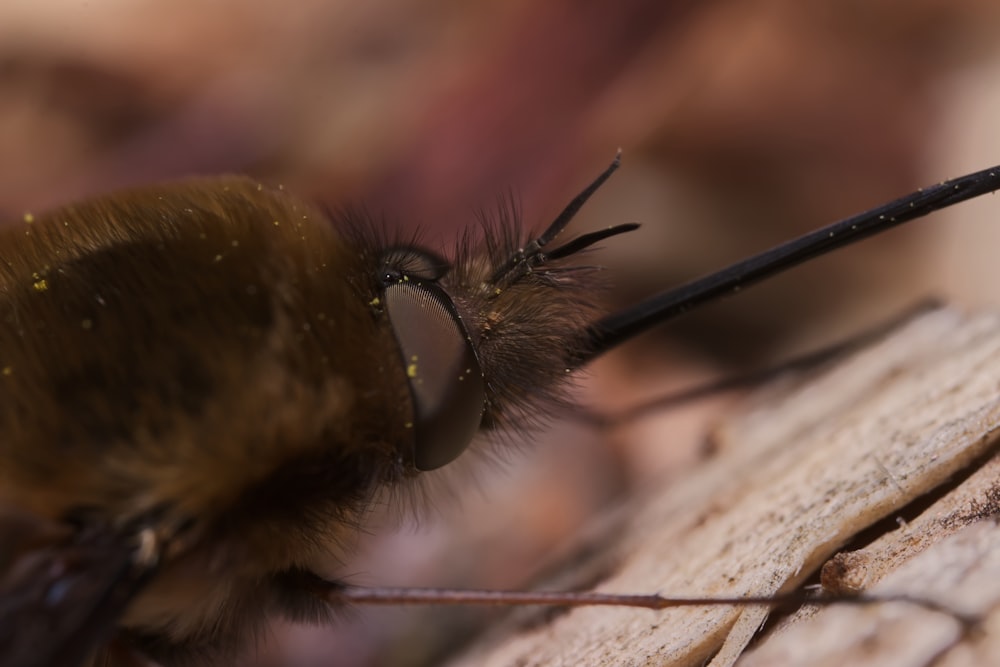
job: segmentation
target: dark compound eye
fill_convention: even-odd
[[[390,248],[383,252],[380,262],[379,275],[379,280],[384,287],[405,279],[423,281],[437,281],[449,271],[451,266],[444,258],[428,250],[412,246],[398,246]]]
[[[412,246],[396,246],[383,251],[378,276],[384,289],[383,300],[406,370],[414,407],[414,440],[413,463],[417,469],[425,471],[440,467],[450,462],[465,450],[480,427],[485,404],[485,386],[479,361],[465,326],[449,296],[436,282],[451,269],[448,262],[435,253]]]
[[[413,463],[418,470],[425,471],[440,467],[452,461],[465,450],[479,429],[485,407],[485,385],[479,360],[466,328],[447,293],[436,283],[405,280],[395,280],[384,289],[383,299],[406,370],[414,406],[414,440]]]

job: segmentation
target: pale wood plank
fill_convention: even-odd
[[[718,452],[691,475],[631,500],[621,515],[626,517],[624,534],[606,547],[617,560],[615,572],[598,588],[618,592],[656,592],[684,596],[766,595],[798,586],[856,534],[988,459],[1000,417],[1000,315],[969,316],[944,308],[921,316],[793,389],[779,384],[759,392],[746,412],[727,418],[714,435]],[[740,656],[768,614],[760,608],[711,607],[662,611],[595,608],[580,609],[484,640],[456,661],[455,665],[700,665],[729,665]],[[880,585],[929,595],[951,591],[950,601],[980,613],[1000,602],[999,535],[992,522],[962,530],[991,516],[1000,493],[996,463],[990,463],[937,506],[901,529],[891,525],[882,539],[852,559],[838,581],[872,583],[886,574],[873,564],[880,563],[895,572]],[[923,665],[947,647],[949,664],[982,664],[985,655],[1000,659],[991,623],[972,639],[961,636],[956,620],[912,605],[885,604],[872,607],[825,609],[809,620],[804,613],[764,639],[746,664],[854,664],[866,658],[872,664]],[[922,557],[895,571],[911,554],[931,546]]]

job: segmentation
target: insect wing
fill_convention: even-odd
[[[108,529],[88,527],[70,533],[68,539],[52,541],[59,531],[40,522],[33,529],[25,517],[4,518],[0,519],[0,563],[4,568],[0,575],[0,667],[77,667],[114,635],[117,622],[126,606],[153,573],[155,560],[140,557],[141,547],[127,536]]]

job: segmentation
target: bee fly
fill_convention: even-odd
[[[354,535],[377,493],[452,462],[479,432],[518,427],[561,401],[568,373],[644,330],[822,254],[942,208],[1000,188],[996,167],[946,182],[824,228],[614,314],[600,315],[594,270],[579,263],[579,251],[638,226],[626,223],[556,243],[575,213],[618,167],[618,158],[541,233],[525,243],[516,226],[485,226],[483,241],[461,241],[451,260],[413,244],[392,242],[361,214],[331,217],[286,193],[239,177],[207,178],[137,189],[78,203],[0,231],[0,646],[0,666],[128,665],[135,655],[170,664],[215,664],[254,641],[268,616],[327,623],[343,604],[446,601],[664,606],[707,602],[646,596],[359,589],[315,574],[326,555]]]

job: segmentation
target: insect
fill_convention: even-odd
[[[986,170],[936,186],[823,229],[616,313],[600,315],[594,271],[578,260],[580,250],[637,227],[622,224],[556,243],[574,214],[618,167],[618,158],[541,233],[525,243],[517,226],[486,226],[483,241],[462,240],[450,260],[412,243],[393,240],[358,212],[331,217],[285,192],[234,176],[142,188],[76,204],[4,230],[0,238],[0,528],[0,665],[128,664],[137,655],[165,664],[217,664],[255,642],[270,614],[313,623],[331,622],[343,603],[434,600],[441,592],[365,590],[320,578],[317,564],[349,541],[381,488],[412,485],[421,473],[452,463],[479,432],[515,428],[563,401],[561,391],[569,372],[654,325],[830,250],[1000,187],[1000,170]],[[671,604],[656,596],[581,596],[577,602],[648,605]],[[572,597],[471,593],[467,599],[565,603]]]

